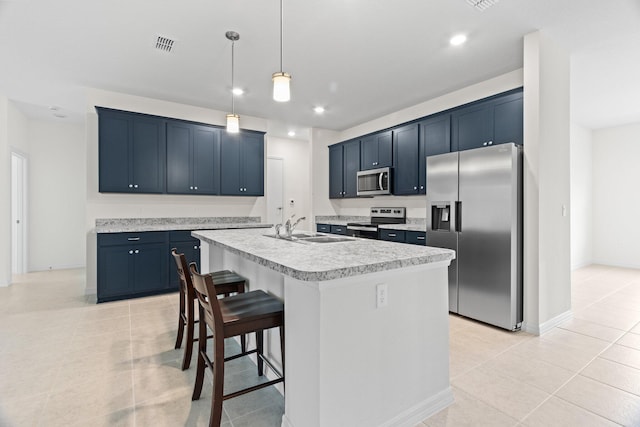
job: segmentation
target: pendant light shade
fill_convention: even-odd
[[[290,100],[290,83],[291,77],[289,74],[282,72],[278,72],[273,74],[272,78],[273,82],[273,100],[280,102],[286,102]]]
[[[232,41],[231,73],[232,102],[232,113],[226,115],[226,128],[227,132],[234,133],[238,133],[240,128],[239,125],[239,115],[235,114],[235,95],[233,91],[234,85],[234,51],[235,41],[239,40],[240,37],[238,33],[233,31],[227,31],[225,35],[227,39]]]
[[[273,87],[273,99],[278,102],[288,102],[291,96],[290,89],[291,75],[287,73],[283,72],[282,60],[283,54],[283,0],[280,0],[280,71],[275,73],[272,75]]]
[[[234,133],[238,133],[239,131],[239,115],[235,114],[227,114],[226,117],[226,128],[227,132]]]

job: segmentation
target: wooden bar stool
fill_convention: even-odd
[[[201,321],[199,325],[198,361],[192,400],[198,400],[201,394],[206,366],[210,369],[213,375],[213,389],[209,427],[220,427],[223,401],[235,397],[284,381],[284,375],[275,369],[263,353],[263,334],[265,329],[279,327],[283,372],[285,355],[284,342],[284,305],[279,299],[260,290],[235,295],[225,298],[217,299],[215,277],[199,274],[195,263],[190,263],[190,270],[193,280],[194,291],[199,303],[199,314]],[[267,364],[279,378],[224,395],[224,362],[256,352],[258,375],[263,376],[263,363]],[[252,332],[256,334],[256,349],[248,351],[243,348],[242,353],[224,358],[224,339]],[[213,333],[213,360],[207,354],[207,326]]]
[[[187,261],[183,253],[178,254],[174,247],[171,252],[176,263],[178,274],[180,279],[178,329],[175,347],[177,349],[181,347],[185,327],[187,331],[186,344],[182,366],[182,370],[188,369],[191,362],[193,343],[199,339],[195,337],[194,325],[200,321],[195,318],[194,300],[196,299],[193,289],[192,279],[189,273]],[[228,296],[233,293],[244,293],[245,289],[246,279],[243,277],[229,270],[224,270],[208,273],[214,278],[216,295],[221,295]],[[242,351],[246,351],[246,340],[244,334],[241,338],[241,343]]]

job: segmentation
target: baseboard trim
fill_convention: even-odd
[[[379,427],[413,427],[420,423],[431,416],[454,403],[454,397],[451,387],[447,387],[446,389],[426,400],[410,408],[378,426]],[[282,418],[281,427],[294,427],[294,425],[290,420],[285,412]]]
[[[535,325],[530,325],[527,323],[523,323],[522,328],[525,332],[531,333],[535,335],[542,335],[548,332],[569,319],[573,318],[573,314],[572,310],[568,310],[541,324]]]

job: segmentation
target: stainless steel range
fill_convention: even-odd
[[[395,207],[391,208],[381,207],[375,207],[370,210],[370,222],[352,223],[347,223],[347,234],[351,236],[364,238],[377,239],[378,237],[378,226],[386,224],[402,224],[406,223],[406,208],[402,207]]]

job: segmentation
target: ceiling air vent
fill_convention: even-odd
[[[175,43],[175,40],[162,36],[157,36],[155,47],[157,49],[164,52],[171,52]]]
[[[467,0],[467,3],[474,7],[478,10],[483,11],[487,9],[496,4],[499,0]]]

